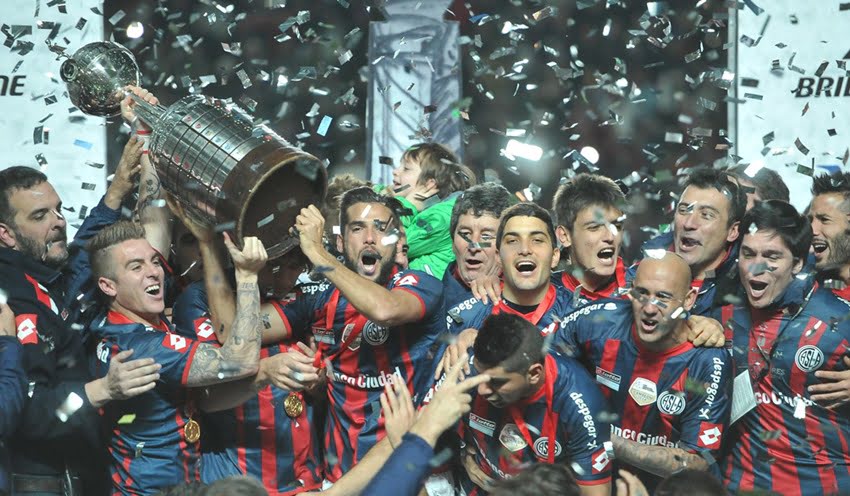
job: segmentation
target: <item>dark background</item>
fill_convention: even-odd
[[[478,173],[479,179],[498,177],[512,191],[522,191],[532,183],[542,188],[534,199],[548,208],[560,179],[595,167],[574,158],[583,147],[590,146],[599,151],[598,172],[629,184],[631,208],[626,253],[627,259],[670,213],[677,181],[693,166],[713,163],[726,155],[726,91],[731,81],[722,77],[727,64],[727,10],[721,1],[617,2],[587,0],[569,1],[474,0],[453,2],[444,19],[461,23],[461,35],[470,39],[462,48],[463,102],[450,102],[466,110],[464,161]],[[366,139],[365,118],[368,66],[367,55],[369,22],[386,20],[380,2],[324,0],[287,0],[265,1],[161,0],[106,0],[103,13],[108,36],[133,50],[143,71],[143,85],[168,104],[193,91],[221,98],[231,98],[288,139],[329,163],[329,175],[350,171],[365,178]],[[526,134],[518,139],[544,148],[541,161],[509,160],[499,154],[508,141],[506,129],[524,129]],[[111,124],[110,164],[116,164],[124,141],[117,124]],[[279,25],[304,10],[310,19],[281,33]],[[136,20],[145,26],[143,37],[129,40],[125,28]],[[325,137],[315,133],[323,114],[335,118]],[[316,67],[316,77],[294,80],[302,67]],[[353,57],[340,66],[338,53],[351,50]],[[321,106],[317,117],[305,117],[315,102]],[[527,27],[503,33],[506,22]],[[113,25],[108,21],[121,9],[126,14]],[[247,88],[239,78],[240,70],[251,80]],[[202,85],[202,76],[215,76],[215,82]],[[355,99],[340,98],[353,87]],[[221,43],[239,47],[227,53]],[[519,72],[513,64],[527,59]],[[292,38],[284,42],[275,39],[285,34]],[[344,120],[360,127],[340,126]],[[536,14],[546,7],[552,15]],[[289,81],[279,85],[281,74]]]

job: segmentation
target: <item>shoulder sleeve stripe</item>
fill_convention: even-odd
[[[397,291],[399,290],[404,291],[414,296],[419,300],[421,307],[420,316],[419,314],[419,319],[423,319],[426,314],[426,306],[424,301],[420,295],[414,291],[409,288],[405,287],[396,287],[391,290],[393,291]]]

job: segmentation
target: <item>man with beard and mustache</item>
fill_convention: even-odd
[[[813,237],[809,260],[814,259],[814,267],[819,283],[832,289],[837,296],[850,302],[850,173],[845,172],[836,174],[825,174],[817,176],[813,179],[812,192],[813,198],[808,210],[808,218],[812,226]],[[812,400],[826,404],[839,405],[850,401],[850,370],[845,371],[819,371],[814,374],[825,382],[811,386]],[[850,367],[850,357],[843,357],[846,366]]]
[[[24,346],[24,364],[30,387],[21,423],[9,443],[13,456],[12,493],[38,490],[48,494],[62,494],[62,484],[86,494],[97,494],[99,473],[91,473],[91,468],[75,462],[99,460],[98,411],[106,402],[139,394],[153,386],[158,366],[148,359],[125,361],[132,353],[121,354],[105,378],[93,380],[86,367],[82,333],[74,329],[80,306],[68,288],[81,286],[80,277],[86,275],[87,261],[79,250],[70,261],[61,201],[45,175],[28,167],[10,167],[0,173],[0,285],[8,295],[9,304],[16,313],[17,337]],[[141,153],[141,147],[131,140],[113,184],[100,204],[93,209],[78,232],[74,245],[120,217],[120,202],[133,188],[130,174]],[[134,380],[143,381],[138,385],[131,385]]]
[[[800,275],[811,245],[812,233],[808,220],[785,202],[772,200],[759,203],[745,215],[741,223],[742,239],[738,267],[745,303],[723,307],[720,312],[732,343],[733,360],[745,385],[737,390],[755,392],[747,398],[736,398],[736,403],[752,405],[751,409],[732,413],[733,421],[725,470],[727,489],[733,493],[760,490],[783,494],[843,494],[850,491],[850,454],[847,449],[850,432],[850,406],[825,404],[815,400],[808,389],[818,382],[814,372],[848,370],[842,358],[847,355],[850,338],[850,321],[844,318],[850,305],[808,277]]]
[[[641,249],[645,253],[649,250],[665,250],[672,251],[681,256],[691,268],[693,279],[691,285],[698,290],[697,301],[691,313],[704,316],[726,303],[725,299],[735,286],[735,271],[737,256],[737,241],[739,237],[739,224],[746,207],[746,198],[737,183],[730,180],[726,172],[707,167],[702,167],[693,170],[686,181],[674,215],[672,232],[663,234],[646,242]],[[629,269],[627,280],[632,281],[636,270],[635,265]]]
[[[328,412],[324,428],[325,475],[331,484],[352,468],[374,446],[385,437],[379,399],[389,378],[395,376],[403,380],[414,396],[421,395],[431,386],[429,349],[441,332],[445,330],[443,288],[439,280],[420,271],[410,270],[399,271],[395,261],[397,247],[400,205],[397,200],[378,194],[366,186],[345,192],[340,199],[340,234],[337,238],[337,248],[346,257],[343,265],[322,244],[325,219],[314,205],[302,210],[295,223],[302,251],[316,269],[324,274],[329,283],[310,288],[310,293],[297,292],[293,300],[262,305],[261,313],[265,327],[263,334],[263,344],[279,343],[285,340],[314,338],[318,346],[313,366],[325,368],[330,379],[327,386]],[[210,307],[215,328],[228,328],[227,322],[219,320],[220,308],[233,308],[232,301],[220,301],[218,297],[231,292],[209,290]]]
[[[45,174],[28,167],[11,167],[0,172],[0,283],[16,316],[17,338],[23,345],[23,361],[29,388],[20,422],[15,433],[6,443],[12,454],[12,494],[26,493],[99,495],[106,490],[105,463],[98,463],[102,458],[98,410],[108,402],[136,396],[154,387],[159,367],[150,359],[128,360],[132,352],[118,354],[105,377],[94,379],[89,372],[84,347],[84,307],[93,305],[93,284],[87,255],[82,248],[85,241],[121,217],[121,202],[134,189],[136,177],[155,179],[155,172],[143,152],[143,141],[133,136],[126,145],[112,182],[98,205],[91,210],[71,243],[67,244],[66,225],[61,200]],[[142,215],[142,221],[153,226],[151,233],[161,250],[166,250],[170,241],[161,234],[158,209],[149,208]],[[130,89],[148,102],[157,103],[157,99],[141,88]],[[140,203],[156,197],[156,191],[140,188]],[[131,113],[131,99],[127,98],[122,106],[126,117]]]

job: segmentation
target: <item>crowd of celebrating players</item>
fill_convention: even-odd
[[[0,170],[0,284],[6,301],[0,304],[0,493],[39,495],[272,494],[393,495],[716,494],[758,491],[805,495],[850,493],[850,175],[843,173],[815,176],[809,206],[802,214],[791,205],[781,177],[770,169],[697,167],[684,176],[667,231],[643,244],[640,259],[625,263],[621,254],[630,200],[627,188],[602,174],[580,173],[563,182],[549,205],[520,200],[499,184],[478,181],[474,172],[438,143],[418,143],[398,158],[392,185],[374,185],[351,176],[331,177],[325,203],[302,208],[290,233],[300,241],[295,249],[271,261],[258,238],[234,239],[194,217],[161,189],[141,138],[130,138],[107,193],[68,243],[61,200],[45,175],[26,166]],[[134,123],[132,99],[123,102],[124,118]],[[138,97],[157,103],[147,90],[134,89]],[[132,215],[121,214],[126,202],[135,203]]]

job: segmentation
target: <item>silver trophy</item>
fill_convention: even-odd
[[[167,107],[150,104],[133,95],[136,115],[152,129],[149,144],[149,152],[163,186],[197,218],[222,230],[233,231],[238,245],[245,236],[256,236],[263,242],[270,259],[280,256],[298,244],[298,239],[288,234],[301,208],[311,204],[320,204],[326,193],[327,173],[322,163],[315,157],[296,148],[264,125],[255,126],[250,115],[236,105],[201,95],[188,96]]]
[[[124,47],[111,41],[100,41],[86,44],[75,52],[73,56],[63,62],[60,68],[60,76],[67,86],[72,103],[83,112],[89,115],[111,117],[120,114],[120,103],[126,95],[124,88],[128,85],[138,86],[140,77],[138,66],[132,53]]]

